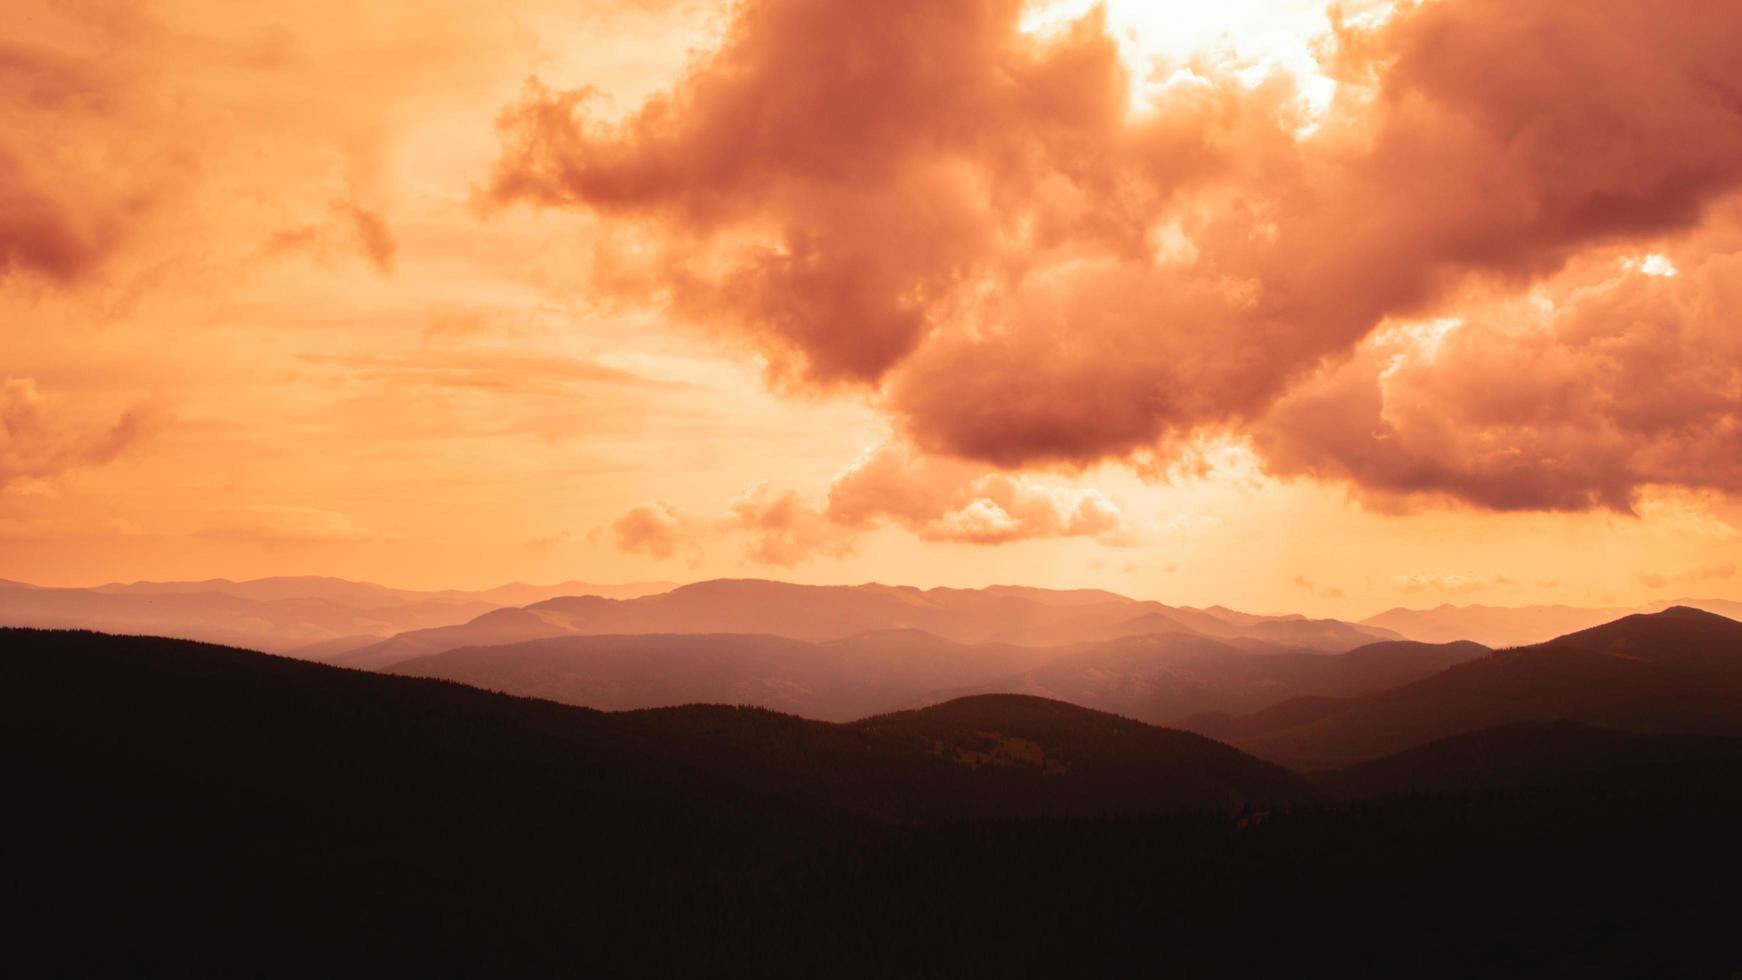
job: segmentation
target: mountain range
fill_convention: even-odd
[[[327,660],[349,666],[373,668],[464,646],[485,646],[569,635],[677,634],[755,634],[826,643],[869,632],[920,631],[954,643],[1052,647],[1164,632],[1176,632],[1268,645],[1273,648],[1341,652],[1370,642],[1402,638],[1387,629],[1295,616],[1254,616],[1221,609],[1202,610],[1137,600],[1093,590],[1063,592],[1019,587],[926,590],[872,584],[857,586],[809,586],[758,580],[717,580],[684,586],[662,593],[622,601],[596,596],[568,596],[488,613],[458,625],[411,631]]]
[[[460,646],[497,644],[577,633],[752,633],[820,641],[876,630],[920,629],[957,642],[1056,646],[1162,633],[1185,633],[1285,649],[1340,652],[1381,640],[1407,639],[1438,644],[1466,640],[1497,648],[1539,642],[1636,612],[1656,612],[1675,604],[1735,617],[1742,616],[1742,602],[1688,598],[1637,608],[1440,606],[1432,609],[1396,609],[1356,622],[1291,615],[1258,615],[1216,606],[1201,609],[1137,600],[1096,589],[1054,590],[1013,586],[930,590],[878,585],[815,587],[749,580],[721,580],[684,586],[663,582],[606,584],[570,581],[544,586],[515,583],[483,590],[408,590],[323,576],[281,576],[262,579],[111,583],[84,588],[53,588],[0,580],[0,625],[176,636],[329,661],[355,652],[354,665],[378,667]]]
[[[197,581],[113,583],[87,588],[51,588],[0,580],[0,626],[91,629],[108,632],[159,635],[238,645],[261,650],[319,656],[352,649],[401,632],[460,623],[497,608],[580,593],[627,597],[670,589],[669,582],[610,586],[571,582],[550,586],[509,585],[476,592],[449,590],[422,592],[326,577],[288,576],[237,582],[225,579]]]
[[[1505,650],[1455,666],[1413,683],[1355,697],[1299,697],[1244,716],[1208,715],[1189,720],[1185,726],[1267,758],[1308,769],[1340,766],[1420,746],[1450,736],[1519,723],[1572,722],[1642,733],[1742,735],[1742,622],[1685,606],[1653,614],[1637,614],[1539,644]]]
[[[1630,614],[1659,612],[1677,606],[1700,609],[1733,619],[1742,619],[1742,603],[1728,600],[1682,598],[1635,607],[1606,607],[1590,608],[1559,605],[1539,605],[1508,607],[1477,605],[1458,606],[1447,604],[1424,610],[1397,608],[1360,621],[1364,625],[1393,630],[1414,640],[1435,643],[1468,640],[1496,648],[1534,644],[1602,624]]]

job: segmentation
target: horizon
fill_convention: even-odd
[[[741,582],[833,588],[871,587],[920,591],[988,591],[1008,589],[1066,593],[1075,592],[1103,592],[1138,603],[1149,602],[1187,609],[1225,609],[1236,612],[1273,617],[1298,616],[1364,622],[1390,612],[1485,609],[1504,611],[1557,606],[1578,610],[1611,611],[1628,616],[1692,603],[1688,608],[1699,608],[1698,603],[1730,603],[1742,608],[1742,601],[1727,596],[1686,593],[1658,596],[1633,604],[1580,605],[1571,603],[1533,603],[1514,605],[1478,602],[1445,602],[1387,606],[1364,615],[1314,617],[1297,609],[1253,609],[1217,601],[1201,606],[1169,601],[1166,597],[1142,596],[1093,586],[1061,587],[1027,585],[1009,581],[995,581],[977,585],[917,585],[899,582],[863,581],[807,582],[759,576],[729,576],[691,580],[610,582],[571,576],[546,582],[508,581],[482,586],[417,588],[375,581],[316,574],[297,574],[239,578],[216,576],[182,579],[145,579],[74,584],[52,584],[0,578],[0,582],[38,588],[83,590],[158,585],[241,584],[277,580],[316,580],[375,587],[390,591],[430,594],[453,593],[475,595],[520,588],[547,590],[575,584],[614,591],[634,587],[659,587],[644,594],[653,595],[681,588],[720,582]]]

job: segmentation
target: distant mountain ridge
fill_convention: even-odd
[[[1695,608],[1734,619],[1742,619],[1742,603],[1726,600],[1685,598],[1638,607],[1578,607],[1563,605],[1538,605],[1515,607],[1443,604],[1432,609],[1395,608],[1360,621],[1364,624],[1390,629],[1411,639],[1434,643],[1468,640],[1497,648],[1538,643],[1614,620],[1630,614],[1657,612],[1675,606]]]
[[[977,590],[919,588],[873,584],[854,586],[810,586],[760,580],[714,580],[679,587],[668,592],[626,600],[587,596],[555,598],[528,605],[515,614],[495,613],[456,626],[408,632],[331,662],[366,668],[377,668],[463,646],[485,646],[567,635],[652,634],[760,634],[814,642],[837,640],[871,631],[918,629],[956,643],[1060,646],[1162,632],[1175,632],[1270,643],[1281,647],[1340,652],[1375,641],[1402,639],[1388,629],[1293,616],[1265,617],[1212,613],[1093,591],[1062,592],[1006,586]]]
[[[0,626],[95,629],[106,632],[171,636],[309,656],[336,655],[401,632],[462,623],[506,604],[530,602],[586,588],[615,595],[645,594],[644,590],[665,588],[665,583],[594,586],[573,582],[541,587],[514,584],[477,592],[400,590],[374,584],[320,576],[288,576],[242,581],[215,579],[201,581],[112,583],[88,588],[59,588],[0,581]]]

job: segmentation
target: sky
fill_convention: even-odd
[[[119,580],[329,574],[407,587],[763,577],[805,582],[1098,587],[1174,603],[1353,617],[1397,605],[1628,605],[1681,596],[1742,597],[1742,60],[1742,7],[1691,0],[1435,0],[1389,3],[937,0],[596,0],[402,3],[12,0],[0,29],[0,577],[59,586]]]

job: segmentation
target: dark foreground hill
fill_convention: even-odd
[[[424,680],[367,674],[178,641],[0,630],[0,719],[9,792],[6,822],[9,962],[21,975],[245,975],[1050,976],[1131,970],[1192,975],[1726,975],[1742,963],[1730,938],[1733,910],[1699,896],[1698,879],[1731,880],[1739,867],[1732,829],[1735,783],[1668,786],[1594,807],[1563,793],[1409,799],[1328,810],[1299,778],[1198,738],[1027,698],[979,698],[841,727],[755,710],[700,706],[611,715]]]
[[[1742,735],[1742,622],[1690,608],[1675,607],[1660,613],[1635,615],[1534,646],[1511,649],[1452,668],[1425,680],[1354,698],[1319,697],[1290,700],[1245,717],[1199,717],[1187,726],[1266,758],[1310,768],[1344,765],[1393,753],[1451,736],[1509,724],[1564,721],[1643,733]]]

